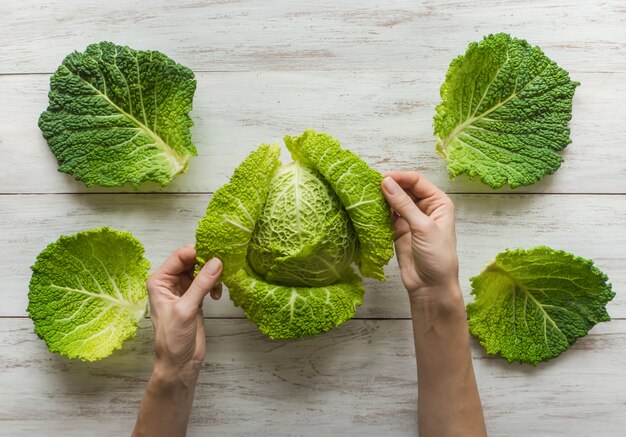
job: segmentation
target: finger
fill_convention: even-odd
[[[424,177],[416,172],[392,172],[385,173],[386,175],[393,178],[401,187],[413,193],[416,199],[416,203],[419,209],[434,220],[444,222],[448,224],[453,223],[454,219],[454,206],[452,201],[445,193]]]
[[[222,285],[223,284],[219,283],[212,288],[210,292],[211,297],[215,300],[219,300],[221,298],[222,292]]]
[[[206,348],[206,338],[203,315],[201,309],[196,317],[196,353],[202,352],[201,353],[205,352]],[[201,361],[204,360],[204,354],[201,355]]]
[[[396,219],[394,221],[395,240],[397,240],[407,233],[410,233],[410,229],[408,224],[405,219],[401,217],[396,215]]]
[[[155,274],[159,273],[173,276],[178,275],[192,268],[195,263],[196,252],[192,244],[187,244],[174,251],[159,268],[155,273]]]
[[[175,277],[174,284],[168,287],[171,292],[180,297],[188,290],[194,279],[193,272],[189,271],[181,274]]]
[[[203,299],[217,283],[220,274],[222,270],[222,262],[217,258],[213,258],[204,265],[188,289],[181,298],[181,303],[191,309],[201,306]]]
[[[407,172],[391,171],[384,174],[386,177],[390,177],[398,183],[403,188],[408,190],[415,195],[417,199],[423,199],[446,194],[427,179],[416,172]]]
[[[193,281],[194,279],[194,275],[193,270],[189,270],[179,275],[178,283],[178,287],[180,290],[180,295],[184,294],[184,293],[189,287]]]
[[[450,198],[447,195],[434,201],[431,199],[427,199],[421,200],[416,203],[419,209],[434,220],[438,222],[444,221],[445,222],[454,222],[454,204]]]
[[[412,237],[410,233],[405,233],[398,238],[395,242],[395,249],[398,262],[401,272],[407,271],[411,271],[411,269],[414,265],[413,249],[410,241]]]
[[[390,177],[385,177],[382,182],[382,190],[384,195],[392,209],[407,222],[412,231],[424,231],[430,223],[430,219],[421,211],[407,193]]]

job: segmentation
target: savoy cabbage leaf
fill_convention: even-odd
[[[49,107],[40,115],[39,126],[59,164],[59,171],[70,174],[87,185],[120,186],[129,183],[135,188],[148,179],[166,186],[173,177],[187,169],[189,157],[198,153],[191,141],[190,128],[193,124],[189,116],[196,85],[193,72],[157,51],[140,51],[106,42],[88,45],[84,53],[75,52],[67,56],[50,80]]]
[[[285,143],[295,160],[316,169],[336,194],[347,212],[359,242],[356,262],[362,275],[381,280],[385,279],[382,266],[386,265],[393,253],[389,246],[389,207],[379,188],[383,178],[381,174],[369,168],[367,164],[351,151],[342,149],[338,141],[329,135],[319,135],[312,131],[308,131],[297,137],[285,137]]]
[[[344,275],[341,281],[322,286],[303,286],[299,287],[280,285],[281,280],[274,283],[267,282],[249,270],[242,269],[229,279],[230,294],[235,305],[242,307],[247,318],[259,326],[261,331],[273,339],[286,339],[319,334],[337,326],[353,317],[357,306],[361,305],[364,292],[360,277],[352,272]]]
[[[495,189],[508,183],[512,188],[535,183],[545,175],[554,173],[561,166],[562,158],[558,152],[570,143],[568,123],[571,117],[573,95],[579,83],[570,80],[569,74],[546,56],[539,47],[533,47],[525,41],[501,33],[487,36],[480,43],[471,43],[466,53],[453,60],[440,91],[442,102],[437,106],[434,118],[434,132],[438,139],[436,148],[438,153],[446,159],[451,179],[466,172],[471,179],[477,176],[486,184]]]
[[[28,313],[35,325],[35,333],[46,342],[50,351],[70,357],[92,362],[108,356],[116,349],[120,349],[125,340],[134,336],[138,321],[145,316],[147,300],[146,283],[149,262],[143,257],[144,249],[140,242],[129,233],[103,227],[61,237],[41,252],[32,268],[33,274],[30,283]]]
[[[229,183],[216,191],[196,231],[196,249],[200,265],[214,257],[221,258],[224,264],[222,279],[229,288],[231,298],[236,305],[242,307],[246,316],[258,325],[262,332],[274,339],[294,338],[322,333],[353,317],[364,296],[360,277],[354,272],[352,264],[356,263],[362,275],[384,280],[383,267],[393,255],[393,229],[389,209],[380,187],[382,176],[353,153],[342,149],[338,141],[329,135],[308,130],[298,137],[285,137],[285,142],[292,155],[293,163],[281,166],[278,146],[262,145],[239,165]]]
[[[534,365],[542,361],[556,357],[569,348],[579,337],[585,336],[596,323],[611,320],[604,306],[615,296],[606,275],[594,266],[592,261],[546,247],[541,246],[528,250],[519,249],[500,253],[484,270],[481,274],[471,279],[475,301],[467,305],[470,333],[477,338],[489,354],[499,354],[510,362],[517,361]]]

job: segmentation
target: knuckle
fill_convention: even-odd
[[[456,207],[453,201],[448,197],[447,200],[447,204],[451,213],[454,214],[456,210]]]
[[[454,213],[455,207],[454,203],[450,197],[446,194],[446,193],[442,192],[437,196],[436,200],[439,205],[444,206],[445,206],[446,210],[451,212]]]
[[[178,304],[179,305],[174,305],[174,307],[172,310],[173,316],[178,319],[186,319],[190,317],[190,314],[188,309],[187,306]]]
[[[212,277],[206,274],[207,273],[200,272],[196,278],[195,280],[196,286],[202,290],[210,290],[213,286],[215,282],[215,278]]]

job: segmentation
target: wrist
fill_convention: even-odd
[[[133,436],[153,436],[157,435],[178,436],[184,435],[192,405],[200,366],[192,366],[185,368],[168,366],[155,358],[152,373],[143,398]]]
[[[435,307],[440,307],[443,309],[454,309],[458,307],[464,307],[461,289],[458,278],[454,278],[436,285],[424,285],[412,290],[408,290],[409,299],[411,306],[411,311]]]
[[[181,366],[176,366],[162,361],[155,358],[154,361],[152,373],[150,380],[150,384],[156,389],[167,391],[176,390],[184,390],[194,386],[196,384],[201,366],[201,362],[189,362]]]
[[[431,287],[423,287],[415,292],[409,294],[411,313],[414,322],[414,326],[419,330],[418,334],[425,334],[438,331],[440,326],[445,326],[450,327],[459,324],[467,325],[467,318],[463,299],[458,279],[448,284]]]

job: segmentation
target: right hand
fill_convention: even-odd
[[[458,281],[458,263],[454,222],[454,205],[450,198],[436,186],[416,172],[393,172],[386,173],[382,183],[382,190],[393,211],[394,220],[396,253],[403,283],[411,298],[424,298],[428,301],[441,298],[441,290],[447,290],[460,295]]]

